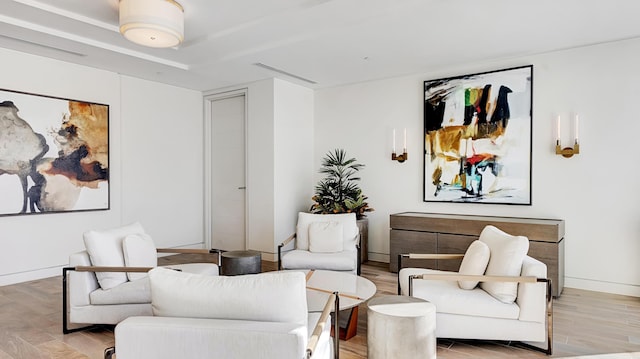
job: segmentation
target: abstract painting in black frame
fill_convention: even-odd
[[[80,211],[105,210],[110,209],[109,154],[109,105],[0,89],[0,199],[0,215],[16,215]]]
[[[424,81],[424,202],[457,202],[531,205],[532,95],[533,65],[516,68]]]

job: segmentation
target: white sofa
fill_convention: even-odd
[[[153,316],[131,317],[118,324],[115,330],[115,350],[117,359],[176,358],[223,358],[227,359],[256,358],[300,359],[306,357],[309,338],[322,313],[308,313],[307,308],[305,275],[301,272],[269,272],[260,274],[228,277],[214,277],[178,272],[158,267],[149,272],[152,297]],[[334,355],[334,345],[330,336],[330,318],[326,313],[325,320],[320,323],[315,350],[311,351],[313,359],[330,358]]]
[[[472,243],[464,257],[459,273],[420,268],[402,268],[399,273],[399,289],[401,295],[410,295],[427,300],[436,305],[436,337],[443,338],[519,341],[551,354],[552,350],[552,301],[550,280],[547,279],[547,268],[545,264],[526,255],[528,248],[528,238],[520,236],[511,236],[492,226],[486,226],[477,242]],[[406,255],[415,259],[452,259],[457,256],[448,254],[434,255],[417,255]],[[484,251],[481,255],[477,249],[484,245]]]
[[[69,258],[69,267],[63,268],[63,334],[87,328],[88,327],[70,328],[69,324],[101,324],[114,325],[128,317],[135,315],[151,315],[151,298],[150,287],[146,272],[149,268],[157,266],[157,251],[190,253],[201,251],[174,249],[168,250],[156,249],[149,237],[144,234],[144,230],[138,222],[117,228],[100,231],[90,231],[84,234],[87,250],[71,254]],[[190,263],[169,266],[181,271],[218,276],[218,265],[214,263]],[[126,237],[133,239],[125,261],[123,243]],[[210,253],[206,249],[201,253]],[[104,267],[110,267],[112,271]]]

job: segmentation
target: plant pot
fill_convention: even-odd
[[[362,218],[357,220],[357,225],[359,229],[361,236],[361,240],[360,244],[361,248],[361,263],[368,261],[368,218]]]

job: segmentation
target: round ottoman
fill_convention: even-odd
[[[436,321],[436,309],[434,305],[422,299],[406,296],[395,296],[390,295],[372,298],[368,303],[368,327],[367,331],[368,359],[395,358],[399,359],[418,358],[436,358],[436,339],[435,335]]]
[[[242,250],[240,251],[228,251],[221,254],[221,262],[220,274],[228,276],[246,274],[255,274],[261,272],[261,252],[250,250]]]

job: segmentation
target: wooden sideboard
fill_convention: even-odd
[[[390,215],[390,269],[393,273],[398,271],[398,255],[405,253],[459,253],[463,254],[471,243],[478,238],[483,228],[487,225],[493,225],[509,234],[525,236],[529,238],[530,244],[528,255],[541,261],[547,265],[548,276],[552,281],[553,296],[558,297],[562,292],[564,285],[564,241],[565,227],[564,220],[482,216],[407,212]],[[421,267],[445,270],[457,271],[462,260],[415,260],[403,259],[403,267]]]

